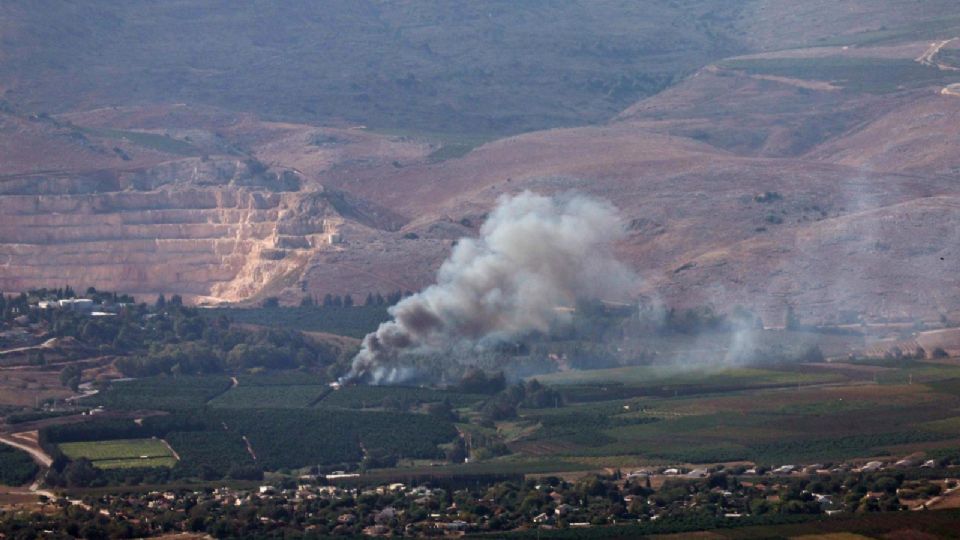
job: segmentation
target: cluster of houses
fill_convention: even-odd
[[[312,477],[294,487],[282,488],[267,484],[251,489],[224,487],[201,491],[155,491],[139,495],[106,495],[92,503],[100,514],[112,519],[142,520],[144,508],[153,514],[185,514],[189,508],[210,504],[214,507],[243,509],[269,506],[282,508],[287,516],[300,512],[309,520],[313,518],[327,522],[328,529],[353,527],[362,522],[369,523],[352,502],[364,496],[389,494],[425,508],[433,508],[422,522],[407,525],[405,533],[418,534],[426,530],[435,533],[458,536],[475,527],[459,518],[455,503],[451,508],[439,503],[447,499],[447,494],[443,489],[392,483],[364,489],[354,489],[310,483]],[[361,533],[370,536],[383,536],[394,534],[395,519],[404,512],[391,505],[376,509],[372,515],[372,523],[364,526]],[[263,527],[287,525],[284,519],[262,515],[257,518]],[[314,509],[336,507],[341,508],[326,518]],[[304,527],[305,531],[317,530],[319,524],[309,524]]]
[[[904,469],[917,467],[927,469],[937,468],[938,464],[934,459],[925,460],[911,456],[893,462],[875,461],[869,461],[861,465],[844,463],[828,467],[823,464],[798,465],[786,464],[771,468],[767,468],[755,466],[736,471],[738,475],[756,476],[773,475],[777,476],[794,475],[800,476],[842,474],[853,472],[873,473],[889,469]],[[682,477],[694,479],[707,477],[712,473],[710,468],[700,468],[688,469],[677,467],[666,467],[658,469],[642,469],[630,472],[627,477],[632,478],[659,475],[675,477]]]
[[[792,512],[834,514],[872,505],[882,509],[903,509],[902,500],[919,509],[935,495],[960,489],[956,481],[936,480],[897,481],[897,485],[882,488],[866,480],[857,490],[853,486],[866,478],[891,478],[904,475],[885,475],[882,471],[913,467],[934,467],[936,463],[907,458],[893,462],[872,461],[858,465],[841,465],[829,469],[822,465],[783,465],[769,470],[719,467],[688,470],[677,467],[638,470],[597,477],[599,492],[579,481],[570,484],[557,478],[478,485],[473,490],[454,490],[428,485],[410,485],[396,482],[364,487],[332,486],[329,481],[355,482],[352,474],[336,472],[331,479],[315,475],[278,479],[279,485],[267,484],[245,489],[235,487],[109,495],[83,501],[83,506],[111,520],[129,521],[148,531],[170,530],[171,525],[186,530],[198,507],[214,520],[247,522],[255,515],[255,526],[263,533],[294,527],[309,533],[377,536],[460,536],[468,533],[523,528],[584,528],[602,524],[653,521],[705,510],[718,517],[737,518],[761,512]],[[833,481],[816,483],[821,475],[832,477]]]
[[[79,313],[86,314],[93,317],[101,317],[114,316],[124,308],[130,305],[125,303],[101,304],[96,304],[93,299],[83,298],[68,298],[70,299],[48,300],[42,300],[37,303],[37,308],[43,310],[53,309],[70,310]]]

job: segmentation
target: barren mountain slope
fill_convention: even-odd
[[[675,88],[637,104],[608,126],[539,132],[497,141],[478,149],[460,160],[373,174],[332,175],[328,181],[363,198],[383,201],[413,219],[404,229],[421,234],[461,222],[475,227],[500,194],[529,189],[548,193],[573,189],[607,197],[620,207],[631,235],[619,250],[645,278],[644,291],[678,305],[710,304],[730,307],[733,300],[761,312],[770,324],[780,324],[788,305],[813,321],[830,320],[847,307],[870,318],[921,316],[934,319],[957,308],[950,294],[922,292],[944,287],[949,258],[920,272],[912,272],[915,253],[938,254],[951,237],[936,226],[936,212],[953,213],[953,199],[929,198],[960,195],[960,188],[949,166],[956,158],[953,116],[954,98],[938,92],[950,75],[914,64],[913,54],[926,48],[921,44],[850,52],[839,48],[792,55],[783,53],[740,60],[705,70]],[[923,212],[916,230],[873,226],[900,223],[913,211]],[[869,242],[837,232],[852,227],[873,231]],[[903,132],[916,139],[915,149],[895,151]],[[843,266],[813,268],[805,257],[825,261],[846,260]],[[860,288],[845,285],[859,274],[869,277]],[[906,76],[875,86],[877,76]],[[865,60],[868,69],[859,72],[848,67]],[[889,163],[888,167],[864,165],[868,162]],[[810,75],[843,76],[820,80]],[[862,161],[835,156],[865,156]],[[803,244],[799,256],[790,246]]]
[[[850,214],[801,227],[787,228],[775,236],[762,236],[718,248],[705,253],[674,272],[661,275],[648,285],[666,300],[721,306],[740,304],[759,309],[768,324],[782,324],[788,307],[793,307],[801,320],[842,322],[841,317],[868,314],[868,318],[937,320],[941,315],[956,316],[960,311],[960,291],[956,286],[960,240],[960,196],[918,198],[901,204]]]
[[[960,96],[931,93],[892,110],[860,129],[846,136],[821,145],[810,153],[810,158],[858,167],[868,170],[889,171],[901,171],[934,175],[952,175],[955,179],[960,172],[960,154],[957,150],[960,137]]]
[[[23,59],[54,54],[36,42],[44,18],[22,6],[6,6],[5,35],[27,55],[0,59],[8,103],[0,120],[0,290],[66,284],[123,290],[137,294],[180,293],[199,301],[258,300],[271,295],[293,304],[305,296],[423,288],[458,238],[474,235],[499,196],[527,189],[549,193],[576,190],[607,198],[620,207],[628,237],[616,249],[644,278],[636,290],[679,306],[709,303],[722,311],[737,303],[760,312],[768,324],[779,324],[788,305],[809,321],[835,320],[845,310],[873,319],[909,316],[931,318],[960,309],[949,287],[958,196],[957,125],[960,98],[942,93],[960,74],[944,67],[957,53],[937,45],[956,26],[941,4],[890,0],[882,11],[867,1],[801,3],[755,0],[730,9],[706,10],[713,2],[658,3],[652,20],[685,10],[698,16],[681,24],[691,41],[660,51],[676,74],[700,65],[684,52],[710,35],[733,50],[749,34],[751,54],[715,61],[661,93],[632,104],[607,124],[527,133],[491,141],[458,158],[457,138],[409,133],[387,135],[341,121],[326,127],[262,119],[298,116],[291,108],[317,105],[297,84],[317,74],[295,79],[271,62],[289,52],[288,36],[260,35],[254,49],[262,72],[230,90],[244,95],[227,110],[197,105],[156,105],[154,81],[182,84],[183,97],[202,103],[220,103],[207,81],[221,86],[253,69],[232,57],[233,71],[191,63],[174,54],[170,66],[151,67],[123,84],[148,84],[142,94],[124,86],[106,89],[91,84],[118,67],[114,58],[90,60],[91,50],[76,51],[77,66],[95,65],[74,103],[98,107],[49,116],[29,113],[28,92],[36,86],[36,103],[48,103],[64,89],[46,86],[77,67],[53,65],[51,79],[18,79],[38,68]],[[530,118],[514,124],[523,99],[504,106],[501,126],[547,125],[582,108],[586,120],[640,92],[637,73],[604,87],[613,66],[590,63],[602,103],[549,93],[539,96]],[[442,63],[425,35],[446,27],[420,12],[377,11],[376,3],[344,4],[333,19],[373,8],[389,26],[410,15],[428,25],[399,31],[407,59],[425,54],[445,70],[475,53],[451,47]],[[133,27],[154,31],[134,56],[180,35],[163,24],[192,12],[156,7],[163,19],[158,24],[122,9],[118,20],[137,22],[121,36],[104,36],[98,48],[116,51]],[[467,108],[471,94],[453,92],[431,96],[431,112],[464,127],[484,113]],[[412,63],[413,79],[353,82],[402,100],[410,92],[422,97],[448,83],[422,81]],[[602,41],[581,43],[563,54],[628,58],[643,52]],[[377,94],[360,99],[357,118],[389,118],[391,108]],[[455,81],[499,81],[500,74],[452,71]],[[338,94],[323,106],[336,108],[345,94],[334,80],[317,95]],[[524,20],[535,20],[555,8],[525,4]],[[489,98],[504,90],[477,84],[470,91]],[[78,31],[65,41],[83,43],[99,34]],[[213,27],[229,27],[233,14],[222,14]],[[293,3],[287,9],[310,16],[311,7]],[[817,47],[761,52],[800,43]],[[491,16],[497,22],[517,8],[512,6]],[[618,33],[607,37],[620,44],[634,38]],[[782,20],[783,44],[771,25]],[[550,74],[533,69],[533,82]],[[489,124],[476,125],[489,138]]]

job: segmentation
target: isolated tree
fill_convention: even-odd
[[[343,299],[343,303],[344,307],[351,307],[354,305],[354,301],[351,295],[347,294]]]
[[[69,388],[75,392],[78,391],[81,380],[82,371],[77,365],[68,365],[60,371],[59,379],[62,385]]]
[[[164,295],[160,294],[157,298],[155,305],[156,309],[161,310],[159,309],[164,309],[166,306],[166,299]]]

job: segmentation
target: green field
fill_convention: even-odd
[[[695,385],[702,388],[736,386],[742,387],[791,385],[821,383],[842,380],[842,377],[829,374],[745,367],[740,368],[700,366],[690,368],[679,366],[632,366],[628,367],[593,370],[574,370],[537,376],[539,382],[550,385],[582,385],[615,384],[634,386],[658,386],[678,387]]]
[[[329,407],[355,409],[380,408],[391,405],[395,408],[407,409],[418,404],[440,402],[446,400],[454,407],[464,407],[482,400],[487,396],[427,388],[395,386],[348,386],[327,395],[317,406],[325,408]]]
[[[157,467],[173,467],[178,462],[164,442],[158,439],[122,439],[88,442],[80,442],[64,443],[59,445],[60,450],[69,458],[73,460],[85,458],[93,462],[94,466],[101,469],[116,468]]]
[[[304,331],[324,332],[358,338],[362,338],[368,333],[374,331],[380,323],[390,319],[385,306],[325,307],[312,306],[306,307],[214,308],[201,310],[201,314],[215,318],[223,315],[238,323],[242,323]]]
[[[216,408],[302,408],[309,407],[319,401],[327,393],[331,391],[327,385],[281,385],[245,386],[241,385],[231,389],[211,401],[209,405]]]
[[[200,408],[212,399],[227,390],[231,383],[227,376],[181,376],[177,377],[159,376],[148,378],[115,382],[107,389],[82,401],[86,405],[101,405],[114,409],[140,409],[185,410]]]
[[[668,463],[686,462],[703,463],[746,460],[764,464],[828,461],[884,455],[960,439],[960,394],[956,380],[956,367],[904,361],[902,367],[883,367],[874,381],[815,367],[741,368],[679,373],[673,368],[643,367],[561,373],[537,378],[575,399],[580,391],[595,399],[569,402],[565,408],[523,411],[514,428],[514,449],[525,454],[602,460],[616,456],[635,456],[635,462]]]
[[[881,94],[933,85],[944,85],[955,81],[956,77],[935,67],[923,65],[911,59],[821,57],[817,58],[736,59],[723,61],[719,65],[728,69],[742,70],[748,73],[829,82],[842,87],[847,91]]]
[[[231,388],[228,377],[160,377],[117,383],[98,398],[127,407],[166,407],[174,414],[148,417],[138,426],[130,420],[99,419],[83,424],[52,426],[41,433],[43,441],[60,445],[68,457],[86,456],[102,467],[172,465],[168,454],[110,447],[111,440],[155,437],[167,440],[182,459],[173,470],[182,478],[232,474],[239,468],[273,470],[313,466],[353,467],[372,451],[381,459],[372,468],[392,467],[394,462],[413,469],[442,460],[458,433],[450,417],[427,415],[427,404],[449,401],[475,453],[469,474],[495,473],[504,467],[512,473],[541,473],[555,465],[560,470],[664,464],[748,461],[763,465],[828,462],[883,456],[902,457],[914,452],[960,446],[960,367],[913,360],[866,360],[834,364],[777,363],[746,367],[637,366],[585,371],[572,370],[536,377],[562,397],[544,408],[518,408],[515,414],[484,423],[484,409],[499,397],[423,387],[381,386],[349,386],[334,392],[309,373],[289,372],[239,375],[240,385]]]

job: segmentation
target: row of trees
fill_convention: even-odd
[[[315,306],[330,307],[352,307],[357,304],[351,294],[342,295],[344,296],[326,293],[321,300],[312,296],[304,296],[300,303],[300,307],[311,307]],[[405,291],[398,290],[388,294],[385,298],[381,293],[368,293],[364,301],[363,305],[367,307],[376,306],[391,306],[396,304],[405,297],[414,294],[410,291]],[[267,299],[264,303],[264,307],[276,307],[280,304],[277,298],[273,297]]]

